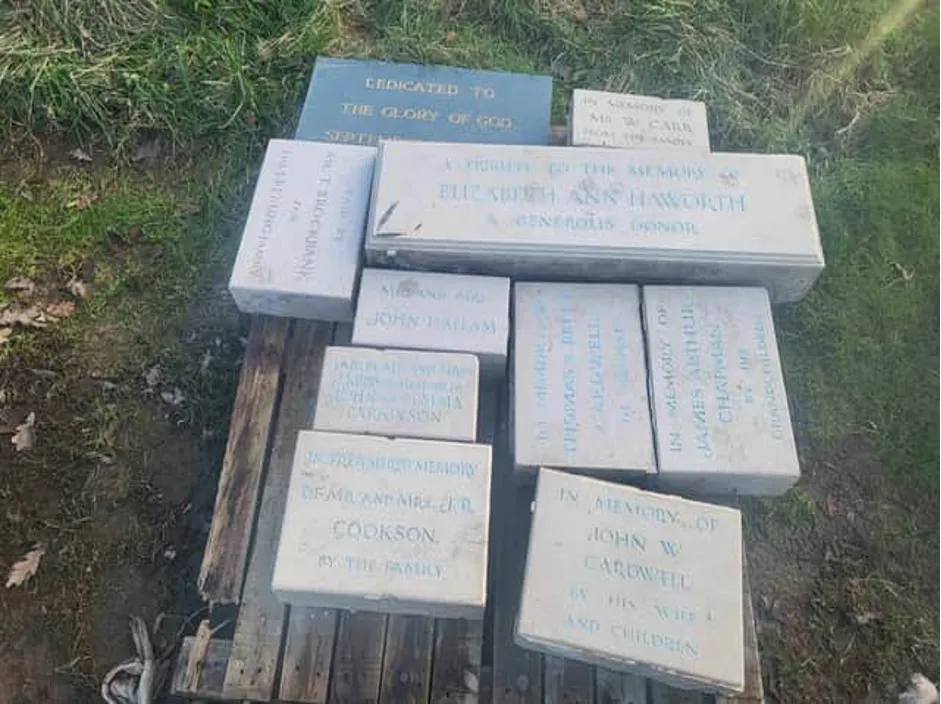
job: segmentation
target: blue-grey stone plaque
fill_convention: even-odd
[[[448,67],[320,57],[316,61],[295,137],[299,139],[371,145],[381,138],[459,142],[515,144],[547,144],[549,130],[552,79],[548,76],[482,71]]]

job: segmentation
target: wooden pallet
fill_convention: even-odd
[[[639,678],[523,650],[513,643],[513,629],[522,573],[532,490],[514,487],[509,459],[504,388],[484,383],[481,390],[479,441],[494,444],[494,471],[491,527],[490,598],[484,622],[285,606],[274,598],[270,585],[297,431],[311,428],[325,345],[349,341],[349,327],[320,322],[256,317],[253,322],[237,392],[212,524],[199,579],[200,592],[210,605],[210,616],[182,643],[172,682],[172,694],[188,698],[220,701],[337,702],[505,702],[704,703],[715,699],[698,693],[682,692]],[[732,699],[715,698],[726,704],[760,704],[763,700],[754,623],[746,582],[746,695]]]

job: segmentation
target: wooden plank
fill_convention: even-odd
[[[481,671],[484,625],[481,621],[439,619],[436,624],[435,645],[432,685],[429,702],[457,702],[468,704],[479,700],[481,687]],[[501,382],[492,379],[482,380],[478,408],[478,442],[493,444],[498,417],[498,406],[502,397]],[[490,549],[493,550],[494,540],[491,519],[491,532]],[[494,557],[491,553],[488,557],[488,568],[494,563]],[[495,516],[496,508],[492,503],[490,515]],[[488,575],[488,584],[492,584],[492,575]]]
[[[619,672],[600,667],[595,669],[596,683],[596,701],[600,704],[646,704],[646,680],[642,677]]]
[[[232,645],[231,641],[222,639],[210,639],[206,642],[205,655],[200,659],[201,665],[198,678],[195,682],[186,680],[188,667],[194,647],[200,647],[195,642],[197,637],[185,637],[181,646],[171,684],[171,694],[188,698],[194,698],[220,700],[222,696],[222,689],[227,665]]]
[[[388,619],[382,670],[380,701],[390,704],[425,704],[428,700],[430,688],[435,619],[426,617],[416,616],[391,615]]]
[[[229,435],[218,485],[212,522],[197,584],[203,599],[218,603],[233,603],[238,601],[243,582],[271,425],[277,401],[282,359],[289,331],[290,320],[258,316],[253,319],[230,423]]]
[[[516,488],[508,448],[507,403],[505,395],[501,400],[494,446],[492,509],[495,519],[492,523],[491,549],[499,551],[494,584],[491,595],[493,606],[493,702],[540,702],[542,698],[542,656],[538,653],[520,648],[514,642],[515,623],[519,604],[528,540],[533,492],[531,487]]]
[[[334,661],[330,684],[330,702],[337,704],[366,704],[378,701],[381,681],[381,673],[387,616],[383,614],[368,612],[355,612],[342,611],[340,617],[340,623],[334,653]]]
[[[227,670],[223,694],[229,698],[269,701],[274,693],[286,616],[285,607],[271,592],[271,582],[292,464],[297,432],[310,427],[317,393],[324,350],[332,336],[333,324],[314,321],[297,321],[287,347],[284,361],[285,373],[284,389],[278,411],[277,421],[251,556],[233,639],[233,646]]]
[[[208,619],[202,619],[198,627],[196,634],[192,641],[181,687],[184,691],[190,691],[198,689],[202,677],[211,637],[211,630]]]
[[[284,654],[282,661],[282,673],[278,696],[281,701],[314,703],[321,704],[327,701],[330,668],[338,618],[337,610],[309,607],[291,607]]]
[[[428,700],[433,704],[474,704],[481,695],[482,678],[481,669],[483,630],[483,622],[453,619],[438,619],[436,623],[435,648],[431,694]]]
[[[657,681],[650,680],[650,700],[651,704],[706,704],[708,700],[705,695],[700,692],[688,690],[683,690],[671,687]]]
[[[593,673],[592,667],[584,663],[553,656],[544,656],[544,685],[543,700],[545,704],[591,704],[594,700]]]

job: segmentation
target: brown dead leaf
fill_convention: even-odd
[[[34,281],[26,277],[13,277],[5,283],[4,288],[9,291],[13,291],[24,295],[27,297],[32,296],[36,289],[36,285]]]
[[[445,41],[450,42],[454,41],[458,38],[457,32],[453,31],[448,31],[445,35]]]
[[[76,148],[69,152],[69,156],[76,160],[80,162],[87,163],[92,161],[92,157],[86,152],[80,148]]]
[[[42,311],[36,306],[24,307],[15,305],[5,309],[0,312],[0,327],[10,327],[14,325],[18,325],[29,327],[43,328],[47,326],[47,320]]]
[[[44,311],[55,318],[62,318],[67,317],[73,314],[75,310],[75,304],[70,301],[58,301],[56,302],[48,303],[44,305]]]
[[[90,286],[80,280],[76,277],[72,277],[66,285],[67,290],[74,296],[78,298],[86,298],[90,293]]]
[[[35,424],[36,418],[34,412],[30,412],[25,422],[16,427],[16,431],[13,436],[11,441],[17,452],[21,452],[31,449],[35,442]]]
[[[6,584],[6,588],[21,586],[32,577],[35,575],[39,567],[41,558],[45,555],[45,549],[41,544],[37,544],[33,549],[11,567]]]
[[[69,208],[70,208],[82,211],[86,210],[90,205],[98,199],[98,195],[91,191],[87,190],[82,192],[74,199],[67,204]]]
[[[3,327],[5,328],[0,328],[0,346],[8,342],[10,337],[12,333],[12,329],[8,327]]]
[[[180,214],[198,214],[202,209],[200,205],[194,201],[189,199],[184,199],[178,203],[177,209]]]

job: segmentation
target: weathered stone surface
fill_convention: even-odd
[[[552,89],[552,79],[548,76],[474,70],[443,66],[421,65],[339,58],[317,57],[295,137],[299,139],[372,145],[382,138],[521,144],[546,144],[548,139]]]
[[[473,442],[476,438],[476,426],[479,386],[478,358],[468,354],[420,352],[405,350],[377,350],[365,348],[331,346],[326,349],[314,421],[315,430],[391,436],[466,441]]]
[[[349,322],[352,318],[354,291],[358,273],[376,148],[274,139],[269,142],[229,285],[230,291],[240,310],[248,313]]]
[[[648,96],[576,89],[573,93],[570,117],[570,143],[574,146],[591,146],[640,149],[684,149],[708,152],[710,148],[705,103],[698,101],[660,98]]]
[[[487,445],[384,438],[313,431],[300,431],[273,578],[273,592],[289,604],[420,614],[446,618],[481,618],[486,598],[491,448]]]
[[[614,476],[629,473],[642,475],[656,471],[648,397],[638,287],[628,284],[518,283],[514,285],[513,424],[514,459],[518,470],[528,473],[540,466],[564,468]]]
[[[741,519],[738,510],[696,502],[552,470],[540,469],[516,638],[522,646],[659,679],[675,686],[724,692],[741,692],[744,685]]]
[[[501,277],[488,277],[375,269],[368,268],[363,271],[352,337],[353,344],[384,348],[388,347],[440,351],[466,352],[477,355],[481,363],[481,371],[490,375],[503,374],[505,370],[509,324],[509,279]]]
[[[662,487],[692,493],[780,494],[798,480],[800,471],[767,291],[757,288],[648,286],[643,289],[644,311],[659,467],[658,481]]]
[[[717,283],[765,286],[776,300],[797,300],[810,288],[824,265],[805,163],[800,156],[605,149],[396,142],[383,142],[380,149],[365,248],[367,261],[374,265],[504,275],[533,280],[577,280],[637,282]]]

